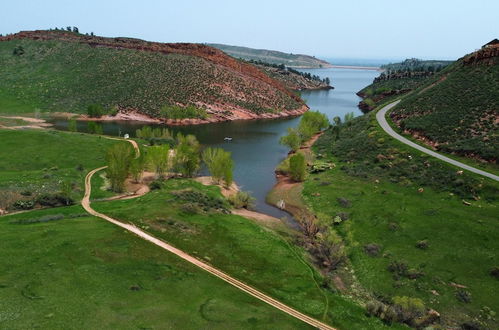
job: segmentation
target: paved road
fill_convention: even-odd
[[[201,261],[161,240],[145,232],[131,224],[127,224],[96,211],[90,206],[91,184],[91,178],[97,172],[106,168],[108,166],[103,166],[90,171],[85,178],[85,192],[84,197],[81,203],[83,208],[91,215],[101,218],[137,235],[141,238],[150,242],[172,253],[190,263],[206,271],[258,299],[318,329],[331,330],[337,330],[326,324],[304,314],[280,302],[250,286]],[[136,143],[132,140],[126,140],[133,145],[138,156],[140,152]]]
[[[452,159],[426,148],[419,145],[411,141],[395,132],[388,123],[385,117],[387,112],[388,111],[395,106],[401,101],[399,100],[394,102],[387,105],[377,112],[376,117],[377,121],[387,134],[407,145],[408,145],[422,152],[432,156],[441,160],[448,163],[461,168],[468,171],[481,175],[499,182],[499,176],[493,174],[473,167]]]

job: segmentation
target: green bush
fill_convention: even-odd
[[[228,206],[225,201],[217,197],[213,197],[201,191],[188,188],[190,189],[186,189],[175,191],[170,192],[178,202],[181,202],[181,205],[190,204],[189,209],[194,209],[194,205],[198,211],[195,213],[205,212],[209,212],[211,211],[225,213],[230,213]]]
[[[15,202],[14,201],[13,207],[14,209],[19,210],[28,210],[33,208],[35,204],[33,201],[29,200],[19,200]]]
[[[251,196],[249,192],[239,191],[236,194],[229,196],[228,201],[237,209],[245,208],[248,209],[252,209],[254,208],[255,198]]]
[[[52,194],[47,193],[40,195],[36,200],[37,203],[43,206],[53,207],[60,206],[74,205],[74,200],[71,198],[67,196],[57,193]]]

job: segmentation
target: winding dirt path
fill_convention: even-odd
[[[203,262],[159,239],[143,231],[131,224],[127,224],[123,223],[118,220],[96,211],[91,206],[90,200],[91,192],[91,181],[93,174],[106,168],[108,166],[103,166],[90,171],[85,178],[85,193],[81,205],[89,214],[103,219],[126,230],[135,234],[141,238],[154,244],[172,253],[186,261],[200,268],[221,279],[239,289],[264,302],[306,323],[319,329],[330,330],[336,330],[336,329],[324,323],[302,313],[286,305],[248,285]],[[130,142],[136,151],[137,157],[141,154],[136,142],[132,140],[126,140],[115,138],[110,139]]]

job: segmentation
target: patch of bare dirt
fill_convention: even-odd
[[[0,124],[0,128],[9,129],[24,129],[29,128],[42,129],[53,126],[51,125],[53,124],[48,123],[43,119],[34,118],[30,117],[16,116],[0,116],[0,118],[19,120],[21,120],[28,123],[24,125],[6,126]]]

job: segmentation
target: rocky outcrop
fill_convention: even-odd
[[[499,55],[499,46],[498,44],[492,45],[481,49],[464,57],[462,61],[464,65],[471,65],[478,64],[493,65],[495,64]]]

